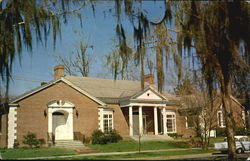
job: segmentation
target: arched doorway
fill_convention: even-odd
[[[48,133],[51,138],[55,137],[53,138],[56,140],[73,140],[73,112],[74,104],[71,103],[66,101],[58,100],[60,101],[53,101],[48,104]]]
[[[70,131],[70,126],[69,124],[70,122],[68,118],[68,113],[65,111],[57,111],[52,113],[52,133],[54,134],[55,138],[55,140],[67,140],[71,139],[69,134],[68,132]]]

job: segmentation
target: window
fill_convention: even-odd
[[[113,114],[104,114],[103,117],[103,130],[104,132],[108,132],[113,129]]]
[[[225,119],[224,119],[222,111],[218,111],[217,116],[218,114],[218,126],[221,127],[225,127]]]
[[[167,132],[170,133],[175,133],[176,131],[176,118],[175,113],[170,112],[172,113],[167,113],[166,116],[166,122]]]
[[[192,116],[187,116],[186,119],[186,128],[194,128],[194,117]]]

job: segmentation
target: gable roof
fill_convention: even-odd
[[[48,82],[48,83],[36,88],[21,95],[12,99],[11,101],[10,99],[10,104],[15,103],[16,103],[21,100],[29,96],[38,92],[55,84],[61,81],[67,84],[78,91],[91,99],[101,105],[103,106],[107,105],[105,103],[93,96],[82,89],[79,88],[75,86],[70,82],[66,80],[62,77],[61,78],[53,81]]]
[[[138,81],[137,81],[118,80],[99,78],[82,77],[74,76],[66,76],[64,78],[72,83],[76,86],[82,89],[83,89],[94,96],[98,98],[120,98],[129,97],[141,90],[140,82]],[[149,84],[145,82],[145,87],[149,86]]]
[[[150,90],[156,95],[162,99],[165,100],[167,100],[163,95],[158,92],[157,93],[157,89],[156,91],[152,86],[146,86],[148,87],[144,88],[144,90],[140,90],[142,91],[136,93],[136,94],[131,97],[132,99],[136,99],[137,98],[147,91]]]
[[[159,95],[162,99],[173,101],[173,100],[178,101],[175,96],[168,93],[164,91],[163,94],[158,93],[157,90],[156,86],[152,85],[148,84],[150,83],[145,82],[145,87],[143,91],[141,89],[141,82],[139,81],[118,80],[99,78],[81,77],[77,76],[64,76],[57,80],[51,81],[46,84],[34,89],[19,96],[11,100],[10,103],[15,103],[33,94],[51,86],[60,81],[64,82],[65,83],[80,92],[96,102],[103,106],[107,104],[104,103],[119,103],[121,100],[128,99],[134,96],[138,96],[138,94],[140,94],[144,91],[150,89]]]

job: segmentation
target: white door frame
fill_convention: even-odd
[[[73,108],[75,107],[74,104],[71,103],[66,101],[67,102],[60,100],[58,101],[53,101],[48,104],[48,133],[51,134],[53,133],[53,113],[56,112],[61,112],[66,113],[68,114],[67,121],[67,136],[64,136],[68,139],[66,140],[71,140],[75,139],[73,137]]]

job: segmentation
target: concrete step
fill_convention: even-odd
[[[71,140],[62,140],[58,141],[55,141],[55,143],[54,147],[85,147],[83,143],[81,141]]]

